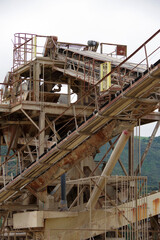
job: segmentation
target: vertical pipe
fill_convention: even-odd
[[[66,201],[66,177],[65,172],[61,177],[61,200]]]
[[[3,174],[2,169],[2,136],[0,136],[0,166],[1,164],[0,171],[0,176],[2,176],[2,172]]]
[[[66,174],[64,173],[61,177],[61,210],[67,210],[67,205],[66,190]]]
[[[45,113],[42,109],[40,112],[39,123],[39,132],[40,130],[39,139],[39,156],[44,153],[45,143],[45,129],[44,131],[45,127]]]
[[[134,174],[134,130],[131,134],[130,139],[129,137],[128,151],[129,151],[128,154],[128,159],[129,157],[128,162],[128,172],[129,176],[133,176]]]
[[[100,43],[100,52],[102,55],[103,51],[103,45],[104,44]]]
[[[68,106],[72,105],[71,104],[71,79],[69,77],[68,82],[68,100],[67,98],[68,102]]]

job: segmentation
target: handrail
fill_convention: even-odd
[[[125,63],[131,58],[138,52],[149,42],[157,35],[160,33],[160,29],[155,33],[146,41],[123,61],[117,66],[113,69],[101,79],[91,88],[80,97],[75,103],[71,103],[71,105],[67,107],[65,111],[61,112],[63,113],[59,115],[59,116],[55,118],[54,123],[64,115],[69,109],[73,108],[74,105],[75,107],[77,103],[81,101],[84,97],[89,96],[90,93],[94,90],[95,90],[98,85],[107,77],[116,71]],[[42,132],[49,128],[49,125],[47,126],[36,134],[33,138],[26,143],[27,144],[23,146],[18,150],[11,156],[1,164],[0,165],[1,166],[7,163],[7,161],[13,157],[14,156],[18,154],[18,152],[22,151],[34,138],[39,136]],[[86,110],[89,105],[87,105],[81,110],[84,111]],[[65,125],[69,123],[72,120],[68,120],[70,121],[65,124]],[[110,91],[110,89],[107,90]],[[96,99],[95,100],[96,102]],[[74,120],[74,117],[73,118]]]

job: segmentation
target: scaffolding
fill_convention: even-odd
[[[149,239],[148,226],[148,218],[159,215],[159,205],[154,206],[159,200],[159,192],[148,197],[146,177],[139,176],[145,157],[159,127],[159,114],[154,114],[154,110],[159,109],[160,91],[160,83],[159,40],[159,30],[127,58],[125,45],[118,45],[124,52],[125,59],[116,58],[112,56],[97,52],[89,46],[82,44],[59,42],[57,37],[23,33],[15,34],[13,53],[13,67],[6,76],[1,88],[0,109],[1,161],[0,165],[1,177],[0,201],[2,206],[1,213],[1,238],[6,239],[59,239],[101,239]],[[157,120],[157,124],[153,132],[145,152],[141,156],[140,147],[137,162],[133,153],[134,143],[133,127]],[[102,159],[97,164],[94,159],[101,146],[108,142],[110,145]],[[123,162],[119,157],[127,141],[129,141],[128,160],[128,167],[124,166]],[[124,176],[110,176],[117,161],[120,163]],[[152,41],[157,43],[152,50],[150,46]],[[132,59],[138,59],[138,63],[132,63]],[[104,159],[112,151],[106,163]],[[34,216],[37,222],[28,220]],[[154,219],[157,227],[158,221]],[[117,55],[121,52],[117,49]],[[65,93],[61,91],[65,87]],[[5,152],[3,146],[7,146]],[[156,238],[159,231],[156,230]],[[76,100],[72,100],[73,95]]]

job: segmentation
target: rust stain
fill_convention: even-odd
[[[138,221],[142,220],[143,219],[147,218],[147,204],[146,203],[144,204],[140,205],[136,208],[138,209],[134,208],[132,209],[133,215],[133,219],[136,219],[136,213],[137,215]]]
[[[136,208],[134,208],[132,209],[133,213],[133,218],[137,217],[136,216]]]
[[[95,154],[96,150],[110,139],[112,138],[113,130],[115,127],[117,122],[116,121],[112,121],[111,123],[105,126],[100,130],[96,133],[92,135],[89,139],[81,144],[67,155],[60,160],[62,161],[57,162],[48,170],[41,176],[39,177],[31,183],[29,185],[36,190],[40,190],[42,188],[42,184],[44,186],[52,179],[54,175],[54,179],[55,179],[61,175],[62,175],[62,171],[59,170],[64,168],[64,172],[68,170],[74,165],[82,160],[87,156]]]
[[[153,214],[155,215],[159,214],[160,203],[160,199],[158,198],[154,200],[153,201]]]
[[[141,219],[147,218],[147,204],[145,204],[147,203],[143,204],[139,206],[138,207],[138,220],[143,220]]]
[[[119,211],[118,213],[118,217],[122,216],[120,215],[124,216],[125,215],[125,211]]]

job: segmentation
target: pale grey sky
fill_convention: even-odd
[[[0,82],[2,82],[7,71],[9,71],[12,65],[12,52],[13,46],[12,42],[14,33],[22,32],[39,34],[44,35],[54,35],[58,36],[59,41],[77,42],[86,44],[88,40],[92,39],[101,42],[119,43],[128,45],[128,54],[132,53],[137,48],[155,32],[159,29],[160,17],[160,0],[60,0],[62,1],[54,0],[0,0],[0,20],[1,26],[0,49]],[[148,127],[141,131],[141,135],[150,135],[149,130],[152,127]]]

